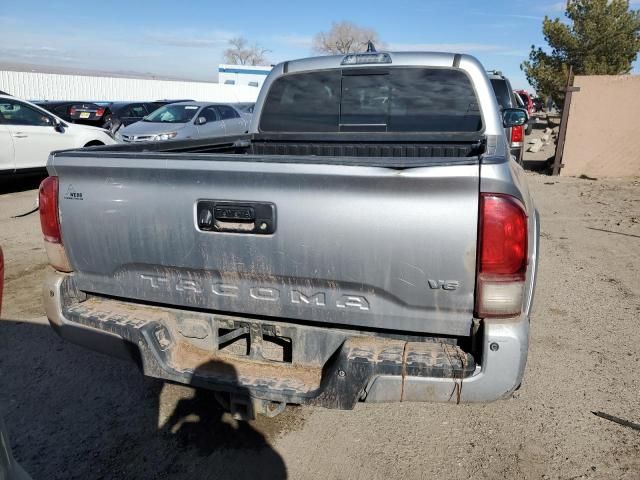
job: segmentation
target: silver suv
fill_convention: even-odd
[[[501,72],[495,71],[490,71],[488,75],[501,111],[511,108],[522,108],[513,90],[509,80]],[[523,161],[524,147],[524,141],[526,125],[509,128],[504,128],[509,142],[511,154],[513,155],[518,163],[522,165]]]

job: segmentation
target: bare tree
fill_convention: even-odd
[[[319,53],[334,54],[343,54],[366,51],[368,42],[371,41],[376,45],[380,43],[378,33],[372,29],[359,26],[347,21],[333,22],[331,28],[328,32],[321,32],[315,35],[312,46],[314,51]]]
[[[269,51],[258,44],[257,43],[250,46],[245,38],[241,37],[237,37],[229,40],[229,48],[225,50],[224,55],[226,64],[249,65],[262,65],[270,63],[266,56]]]

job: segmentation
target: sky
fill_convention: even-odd
[[[487,69],[498,69],[510,78],[513,88],[530,88],[519,66],[527,57],[531,45],[545,46],[541,28],[543,16],[562,17],[565,3],[548,0],[419,0],[369,1],[335,0],[289,2],[277,0],[208,1],[202,0],[171,1],[161,0],[112,0],[97,2],[70,0],[23,0],[5,3],[0,11],[0,69],[10,63],[54,66],[63,68],[145,74],[197,80],[217,80],[217,65],[224,62],[223,53],[230,38],[241,36],[270,50],[267,55],[272,63],[313,55],[311,44],[314,34],[330,29],[332,22],[345,20],[376,30],[390,50],[452,51],[476,55]],[[635,7],[640,8],[640,0],[632,0]]]

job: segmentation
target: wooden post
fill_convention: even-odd
[[[565,92],[565,98],[558,137],[553,165],[552,175],[559,175],[561,169],[564,165],[562,164],[564,147],[565,143],[568,119],[572,96],[573,91],[580,91],[579,87],[573,87],[573,82],[574,78],[572,66],[570,66]]]

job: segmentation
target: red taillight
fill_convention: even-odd
[[[523,290],[528,258],[527,241],[527,215],[521,203],[513,197],[501,194],[486,193],[481,195],[478,246],[478,271],[476,305],[476,315],[481,318],[489,316],[506,317],[518,315],[521,311]]]
[[[524,136],[524,126],[522,125],[518,125],[520,126],[516,126],[512,127],[511,132],[511,143],[514,144],[519,144],[523,142]]]
[[[43,180],[40,186],[39,193],[39,207],[41,226],[45,241],[55,243],[61,243],[60,228],[58,210],[58,196],[59,184],[58,177],[54,176],[50,176]]]
[[[58,203],[59,185],[59,179],[55,176],[49,176],[41,183],[39,191],[39,206],[41,227],[45,242],[45,249],[51,266],[60,271],[67,272],[73,271],[70,264],[62,243],[62,239],[60,227]]]
[[[105,108],[98,108],[95,113],[96,117],[101,117],[103,116],[105,112]]]
[[[506,274],[523,274],[526,269],[527,253],[527,217],[521,205],[513,197],[493,194],[482,194],[481,198],[480,247],[480,273],[501,275]]]
[[[73,107],[70,107],[69,111],[69,115],[72,116],[76,115],[77,111],[76,107],[72,106]]]

